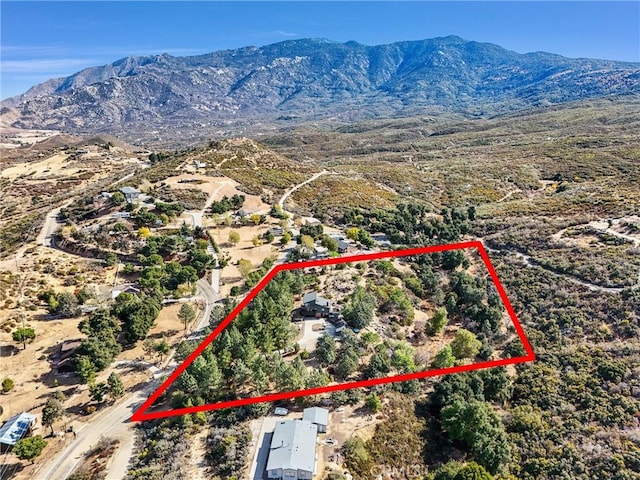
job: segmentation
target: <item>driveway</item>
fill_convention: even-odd
[[[315,350],[317,341],[325,332],[332,336],[335,336],[335,327],[330,323],[324,319],[308,318],[301,322],[303,330],[302,332],[302,336],[298,341],[301,350],[305,350],[312,354]],[[317,329],[314,331],[314,325]],[[323,328],[317,328],[322,326]]]

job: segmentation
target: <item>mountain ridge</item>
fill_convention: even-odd
[[[65,78],[53,79],[33,87],[23,94],[0,103],[3,114],[12,109],[18,119],[11,125],[23,128],[49,128],[80,132],[106,132],[144,141],[156,136],[183,138],[190,131],[201,129],[220,134],[230,130],[235,134],[259,131],[272,131],[294,123],[332,118],[345,121],[444,112],[473,116],[512,111],[527,107],[557,104],[587,98],[640,93],[640,63],[590,59],[572,59],[545,52],[517,53],[493,44],[468,41],[456,36],[424,40],[404,41],[381,45],[367,46],[354,41],[342,43],[324,39],[288,40],[260,47],[251,46],[185,57],[162,55],[121,58],[107,65],[87,68]]]

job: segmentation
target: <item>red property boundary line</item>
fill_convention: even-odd
[[[135,411],[130,420],[135,421],[151,420],[200,412],[264,402],[268,402],[349,389],[424,378],[448,374],[527,362],[535,360],[535,354],[529,342],[483,245],[479,240],[459,243],[347,256],[302,262],[279,264],[273,267],[251,291],[196,349],[191,353],[144,403]],[[492,279],[526,352],[524,356],[480,362],[472,364],[385,377],[295,391],[274,393],[256,397],[243,398],[211,404],[155,412],[145,413],[178,377],[251,301],[278,272],[304,268],[409,256],[454,250],[476,247]]]

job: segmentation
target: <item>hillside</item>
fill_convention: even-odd
[[[187,143],[219,135],[269,132],[299,123],[328,119],[333,122],[415,115],[460,114],[467,117],[481,117],[533,107],[606,96],[640,93],[640,65],[606,60],[571,59],[543,52],[519,54],[492,44],[478,43],[450,36],[426,40],[367,46],[355,42],[339,43],[317,39],[293,40],[260,47],[249,47],[189,57],[157,56],[124,58],[108,65],[86,69],[66,78],[54,79],[34,87],[24,94],[2,102],[2,114],[16,127],[59,129],[74,132],[109,132],[131,141],[162,143]]]

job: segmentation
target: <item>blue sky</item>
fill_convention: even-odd
[[[338,41],[354,40],[368,45],[429,38],[453,34],[471,40],[495,43],[516,52],[547,51],[570,57],[586,57],[633,61],[640,61],[640,1],[614,2],[479,2],[267,2],[128,2],[38,2],[1,0],[0,4],[1,24],[1,99],[24,92],[31,86],[51,78],[69,75],[89,66],[106,64],[128,55],[148,55],[166,52],[173,55],[190,55],[250,45],[258,46],[294,38],[320,37]]]

